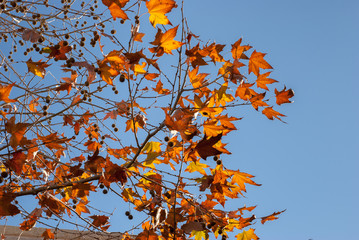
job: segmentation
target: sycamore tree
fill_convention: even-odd
[[[43,234],[45,240],[54,238],[60,222],[65,222],[77,229],[108,233],[112,214],[101,211],[101,205],[93,206],[90,198],[100,192],[104,202],[106,197],[117,198],[118,208],[126,221],[137,221],[133,229],[118,228],[124,239],[208,239],[213,237],[225,239],[233,231],[237,239],[257,239],[253,224],[276,219],[280,211],[256,218],[253,205],[228,210],[225,203],[230,199],[238,199],[245,195],[247,184],[259,186],[250,174],[230,168],[230,153],[226,148],[226,136],[235,130],[241,118],[237,109],[241,108],[247,111],[258,111],[258,117],[281,121],[286,116],[276,111],[279,105],[290,103],[294,93],[270,77],[272,67],[265,59],[266,54],[255,50],[241,39],[227,46],[203,39],[190,30],[184,9],[184,1],[164,0],[92,0],[88,1],[70,0],[39,0],[19,1],[0,0],[1,66],[0,71],[0,157],[0,218],[9,220],[18,217],[20,230],[28,231],[38,222],[49,228]],[[28,208],[24,198],[34,203],[34,207]]]

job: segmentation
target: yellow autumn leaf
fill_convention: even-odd
[[[149,20],[153,26],[154,28],[158,24],[162,24],[164,25],[171,24],[166,15],[165,14],[169,13],[173,8],[177,7],[176,2],[172,0],[151,0],[146,2],[146,5],[148,9],[148,11],[150,15]]]
[[[206,173],[204,169],[209,167],[208,165],[200,163],[201,162],[190,162],[190,163],[186,169],[185,171],[186,171],[191,173],[196,171],[201,173],[202,175],[206,175]]]
[[[143,69],[146,67],[146,62],[143,62],[142,65],[138,64],[137,63],[134,67],[134,73],[137,77],[138,74],[145,74],[146,72],[147,71]]]

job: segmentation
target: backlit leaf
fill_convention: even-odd
[[[268,119],[273,120],[275,119],[273,118],[276,118],[281,121],[283,122],[280,117],[284,117],[286,116],[274,110],[273,111],[273,107],[268,107],[263,109],[262,113],[267,116]]]
[[[279,105],[286,103],[291,103],[292,101],[288,100],[294,96],[294,91],[291,89],[286,90],[286,87],[283,87],[285,88],[281,91],[277,91],[279,90],[275,89],[276,99],[276,103]]]
[[[28,69],[28,71],[31,72],[36,75],[42,78],[45,76],[46,72],[45,68],[51,65],[46,64],[46,62],[41,62],[41,60],[37,62],[33,62],[30,57],[30,59],[26,62]]]
[[[209,166],[205,164],[203,164],[198,161],[199,162],[190,162],[190,163],[186,169],[185,171],[191,173],[196,171],[201,173],[202,175],[206,175],[205,168],[208,168]]]
[[[267,54],[259,52],[258,52],[255,50],[254,50],[249,60],[248,71],[248,73],[249,75],[252,71],[255,75],[259,76],[259,68],[266,69],[272,69],[272,66],[262,58]]]
[[[174,50],[182,46],[184,43],[174,40],[175,37],[177,32],[178,26],[174,27],[175,28],[170,29],[164,33],[163,34],[161,29],[158,29],[155,39],[151,44],[157,46],[157,47],[148,49],[153,53],[156,53],[157,56],[161,56],[165,53],[170,54],[172,54],[172,50]]]
[[[150,15],[149,20],[153,26],[154,28],[158,24],[162,24],[164,25],[171,24],[166,15],[165,14],[169,13],[173,8],[177,7],[176,2],[172,0],[149,0],[151,1],[146,1],[146,5],[148,9],[148,11]]]
[[[275,212],[272,214],[261,218],[261,223],[263,224],[268,221],[272,221],[278,219],[278,215],[286,211],[287,210],[282,210],[284,211],[276,212]]]
[[[240,233],[235,236],[237,240],[257,240],[259,239],[255,233],[254,232],[254,228],[253,230],[252,228],[247,231],[245,230],[241,233]]]
[[[10,84],[6,86],[0,86],[0,101],[3,101],[7,103],[14,102],[15,102],[17,101],[13,99],[9,99],[9,96],[13,86],[16,84],[14,83],[12,84]]]

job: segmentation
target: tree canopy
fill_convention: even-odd
[[[38,221],[48,227],[43,239],[52,239],[58,226],[56,220],[66,222],[78,228],[107,233],[111,223],[110,214],[100,210],[102,206],[92,206],[91,202],[94,192],[102,192],[105,198],[110,195],[117,198],[125,219],[137,221],[136,229],[120,229],[124,239],[207,239],[212,235],[226,239],[229,232],[236,232],[236,239],[259,239],[255,233],[255,206],[244,206],[234,209],[226,209],[226,201],[244,196],[247,184],[258,186],[252,175],[230,167],[230,153],[226,148],[226,138],[236,127],[242,117],[236,109],[241,108],[247,111],[257,111],[259,117],[282,121],[285,115],[277,111],[278,106],[291,102],[294,92],[270,77],[273,67],[265,59],[266,54],[256,50],[241,38],[229,46],[202,39],[195,33],[191,32],[184,8],[185,1],[163,0],[92,0],[88,1],[68,0],[54,1],[4,1],[0,2],[1,63],[0,76],[0,136],[1,140],[0,217],[7,218],[21,215],[20,230],[29,231]],[[283,210],[258,218],[261,223],[276,219]],[[28,210],[21,199],[30,195],[37,206]],[[134,219],[134,212],[140,212],[140,219]]]

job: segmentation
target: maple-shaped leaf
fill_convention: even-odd
[[[27,29],[22,32],[22,39],[25,41],[29,41],[33,43],[39,42],[38,41],[41,37],[41,35],[39,33],[32,29]]]
[[[159,94],[163,94],[166,95],[170,93],[170,90],[163,88],[163,82],[162,84],[161,80],[159,80],[156,85],[156,88],[152,88],[153,90]]]
[[[54,197],[49,194],[45,194],[47,193],[44,194],[39,196],[39,205],[45,209],[49,209],[46,211],[47,216],[51,216],[53,214],[61,215],[65,210],[65,206],[64,205],[61,201]]]
[[[205,168],[208,168],[209,166],[205,164],[203,164],[199,162],[190,162],[190,164],[188,166],[185,171],[191,173],[196,171],[201,173],[202,175],[206,175]]]
[[[153,53],[156,53],[156,56],[161,56],[165,53],[170,54],[172,54],[172,50],[174,50],[182,46],[184,43],[174,40],[174,36],[175,37],[177,32],[178,26],[174,27],[175,28],[170,29],[164,33],[163,33],[161,29],[158,29],[158,31],[155,37],[155,40],[150,44],[157,46],[157,47],[152,48],[148,49]]]
[[[258,52],[255,50],[254,50],[251,55],[250,60],[249,58],[248,73],[249,75],[252,71],[256,76],[259,76],[259,68],[266,69],[272,69],[272,67],[263,57],[267,54],[259,52]]]
[[[15,125],[15,117],[10,118],[5,124],[5,128],[7,132],[11,134],[10,143],[9,143],[15,150],[19,144],[20,146],[22,141],[22,140],[26,140],[25,133],[27,129],[27,127],[31,124],[27,123],[16,123]]]
[[[200,54],[204,56],[209,56],[215,64],[217,62],[222,62],[224,61],[223,56],[222,56],[219,54],[223,49],[226,46],[224,45],[212,43],[211,45],[207,46],[200,50],[199,51]]]
[[[51,65],[46,64],[46,62],[41,62],[41,60],[37,62],[33,62],[30,57],[30,59],[26,62],[28,69],[28,71],[31,72],[36,75],[42,78],[45,76],[46,72],[45,68]]]
[[[276,103],[279,105],[286,103],[292,103],[292,101],[288,100],[294,96],[294,91],[291,89],[286,90],[286,87],[283,87],[285,88],[281,91],[277,91],[279,90],[275,89],[276,99]]]
[[[39,218],[41,217],[43,210],[40,208],[35,208],[27,217],[25,221],[20,224],[20,229],[24,231],[28,231],[32,229],[35,225],[38,219]]]
[[[250,228],[248,231],[244,230],[243,232],[238,234],[235,236],[237,240],[257,240],[259,239],[255,233],[254,234],[254,229]]]
[[[129,0],[102,0],[102,3],[106,6],[107,6],[114,20],[116,20],[116,18],[120,18],[125,20],[129,18],[128,17],[124,10],[121,9],[126,5]]]
[[[105,177],[108,182],[121,182],[122,186],[123,185],[127,182],[127,176],[125,168],[113,163],[108,159],[107,158],[105,169]]]
[[[250,97],[250,101],[253,107],[254,107],[257,111],[259,106],[261,107],[268,106],[268,104],[267,103],[262,101],[264,98],[266,94],[266,92],[265,92],[263,93],[262,93],[255,95],[251,98]]]
[[[72,49],[72,47],[65,44],[65,41],[62,41],[57,44],[57,45],[49,47],[50,51],[51,51],[48,57],[48,58],[52,58],[53,57],[58,60],[67,60],[67,58],[66,53],[70,52]]]
[[[101,156],[98,156],[99,152],[98,147],[92,156],[88,156],[88,161],[85,162],[85,169],[89,169],[91,171],[95,173],[97,173],[99,169],[101,169],[103,164],[107,161]]]
[[[102,230],[107,230],[109,226],[110,225],[106,226],[103,226],[109,223],[108,221],[109,217],[104,215],[93,215],[89,217],[93,219],[92,225],[96,226],[97,227],[101,227]]]
[[[136,236],[135,240],[158,240],[159,238],[159,236],[154,232],[156,231],[150,230],[145,229],[145,230]]]
[[[218,120],[214,119],[215,120],[208,120],[203,123],[203,132],[206,136],[210,137],[214,137],[218,135],[223,133],[223,130],[225,130],[224,126],[220,125],[217,125],[218,121]]]
[[[216,137],[211,137],[207,139],[207,136],[203,136],[205,137],[200,141],[197,144],[195,148],[200,157],[206,160],[207,157],[221,154],[223,153],[212,146],[214,145],[221,140],[222,136],[222,134],[218,134]]]
[[[263,109],[262,113],[267,116],[268,119],[273,120],[275,119],[273,118],[276,118],[281,121],[283,122],[285,121],[282,121],[280,117],[284,117],[286,116],[274,110],[273,111],[273,107],[268,107]]]
[[[282,210],[284,211],[275,212],[272,214],[261,218],[261,223],[263,224],[268,221],[272,221],[278,219],[278,215],[286,211],[287,210]]]
[[[209,239],[208,232],[207,230],[199,231],[193,230],[191,233],[191,235],[195,237],[195,240]]]
[[[171,24],[166,15],[165,14],[169,13],[173,8],[177,7],[176,2],[173,0],[149,0],[151,1],[146,1],[146,6],[150,15],[149,20],[153,26],[154,28],[158,24],[162,24],[164,25]]]
[[[55,236],[53,232],[51,232],[51,229],[47,229],[42,233],[41,237],[42,236],[44,240],[51,239],[55,239]]]
[[[125,132],[126,132],[131,129],[133,132],[137,131],[138,128],[142,128],[143,129],[146,124],[146,122],[147,118],[143,115],[142,114],[138,114],[132,119],[128,119],[126,122],[126,128]]]
[[[27,156],[21,151],[23,150],[18,150],[12,154],[13,156],[11,159],[5,162],[5,165],[7,165],[9,169],[10,169],[16,173],[18,175],[20,175],[22,172],[22,168],[27,159]]]
[[[267,86],[267,84],[271,84],[275,82],[279,82],[273,79],[267,77],[271,74],[271,72],[267,72],[263,74],[261,74],[259,75],[256,81],[257,87],[260,88],[264,89],[268,91],[269,90]]]
[[[243,54],[243,53],[253,47],[250,46],[248,45],[241,46],[242,38],[239,39],[239,40],[232,45],[232,51],[231,49],[232,55],[232,57],[235,59],[242,59],[247,57]]]
[[[241,98],[241,99],[246,101],[253,97],[254,96],[258,94],[252,89],[250,88],[255,84],[253,83],[241,83],[238,87],[236,91],[235,97],[236,96],[237,96]]]
[[[38,135],[39,140],[43,141],[43,142],[47,148],[52,149],[62,150],[66,148],[65,147],[61,145],[69,141],[69,139],[65,138],[58,138],[60,137],[56,134],[58,133],[53,133],[46,136],[42,136]]]
[[[9,99],[9,96],[13,86],[15,85],[15,83],[11,83],[13,84],[10,84],[6,86],[0,86],[0,101],[3,101],[7,103],[14,102],[18,101],[17,100],[11,99]]]
[[[205,82],[206,84],[205,78],[210,74],[204,73],[198,73],[199,67],[198,65],[197,67],[192,70],[193,71],[188,71],[188,75],[191,83],[192,83],[193,88],[198,88],[202,87]]]
[[[114,68],[110,66],[109,67],[106,63],[103,63],[99,64],[99,69],[101,73],[100,75],[103,80],[107,83],[111,85],[113,85],[113,78],[119,74],[119,72]]]
[[[261,186],[261,184],[258,184],[254,182],[251,178],[255,177],[254,176],[250,174],[244,172],[240,172],[239,170],[236,171],[232,170],[227,171],[233,176],[231,182],[233,184],[237,184],[240,188],[240,190],[246,192],[245,184],[249,184],[257,186]]]
[[[0,196],[0,217],[7,216],[13,216],[20,213],[20,210],[14,205],[10,203],[16,198],[11,193],[7,193],[4,188],[1,188],[0,190],[2,193]]]
[[[187,50],[186,51],[185,53],[188,57],[187,61],[191,63],[191,64],[194,69],[199,66],[208,65],[204,59],[202,58],[206,57],[199,52],[200,48],[198,43],[196,46],[191,49]]]
[[[191,121],[193,118],[193,113],[189,112],[187,112],[177,109],[174,113],[172,117],[167,113],[166,112],[166,117],[164,123],[170,130],[174,130],[180,132],[181,136],[183,140],[188,141],[198,134],[198,131],[195,125],[190,125]]]

